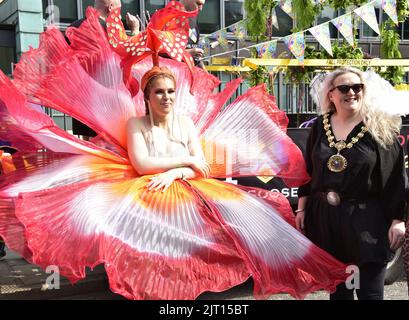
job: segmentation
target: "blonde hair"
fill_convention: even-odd
[[[399,134],[402,122],[401,117],[397,115],[390,115],[372,106],[367,93],[367,86],[372,84],[367,82],[364,73],[358,69],[350,67],[342,67],[328,74],[322,84],[316,100],[315,101],[318,105],[318,113],[323,114],[329,112],[336,112],[336,108],[333,102],[330,101],[329,96],[330,90],[334,88],[334,80],[338,77],[344,74],[351,73],[356,74],[364,85],[363,92],[363,97],[359,111],[358,111],[365,125],[375,141],[385,148],[393,144],[396,138],[397,134]]]
[[[147,101],[149,100],[149,96],[151,89],[153,81],[159,78],[167,78],[173,81],[176,90],[176,81],[175,76],[171,70],[170,70],[166,67],[162,67],[154,66],[154,67],[145,73],[142,78],[140,86],[144,94],[144,98],[146,115],[149,115],[149,109]]]
[[[154,81],[162,78],[171,80],[173,83],[176,91],[176,79],[174,74],[171,70],[166,67],[161,67],[155,66],[145,73],[142,78],[140,82],[141,89],[144,95],[145,111],[149,117],[152,129],[154,125],[153,119],[153,115],[148,104],[150,92],[151,92]],[[176,121],[176,118],[173,106],[171,119],[172,123],[170,128],[167,124],[167,130],[170,140],[174,142],[182,144],[186,149],[186,145],[183,140],[183,136],[180,122],[180,118]],[[151,131],[152,135],[152,146],[156,153],[155,140],[153,135],[153,131]],[[175,132],[175,126],[177,121],[177,125],[178,123],[179,138],[176,137]]]

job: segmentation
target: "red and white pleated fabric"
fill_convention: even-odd
[[[84,278],[86,268],[104,264],[112,290],[130,299],[194,299],[206,291],[224,291],[253,277],[255,298],[265,298],[274,293],[287,292],[297,298],[302,298],[308,293],[319,289],[332,290],[347,277],[344,265],[314,245],[294,228],[294,221],[288,201],[280,194],[261,200],[254,188],[234,186],[214,179],[198,179],[187,181],[175,181],[166,192],[149,192],[146,187],[150,177],[137,175],[130,163],[127,152],[125,129],[128,118],[143,114],[144,107],[141,94],[132,97],[123,82],[120,59],[110,48],[97,19],[89,9],[88,23],[68,32],[72,46],[67,46],[57,29],[49,29],[42,36],[40,47],[24,54],[12,81],[0,74],[0,116],[8,121],[0,129],[0,139],[14,135],[13,143],[19,146],[19,152],[3,161],[14,168],[0,177],[0,234],[8,246],[42,268],[52,265],[58,266],[61,274],[74,282]],[[176,74],[177,84],[175,114],[191,116],[198,128],[206,155],[211,165],[213,177],[242,176],[266,174],[280,176],[293,186],[308,181],[300,151],[285,133],[288,120],[262,86],[251,89],[230,105],[223,108],[242,80],[234,80],[220,93],[213,92],[220,81],[200,69],[193,69],[193,86],[188,66],[176,61],[160,58],[159,63],[168,67]],[[100,135],[90,142],[80,140],[58,128],[52,120],[31,103],[42,104],[76,117],[94,129]],[[136,80],[153,65],[149,57],[133,66],[132,73]]]

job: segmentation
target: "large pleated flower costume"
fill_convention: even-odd
[[[136,90],[142,75],[153,66],[151,55],[161,53],[153,43],[163,34],[183,39],[183,20],[176,26],[181,30],[171,29],[172,23],[158,23],[170,12],[176,20],[185,14],[172,1],[166,9],[152,18],[152,25],[136,39],[139,46],[146,46],[140,60],[130,62],[112,49],[122,45],[130,52],[142,52],[138,46],[128,46],[136,40],[112,39],[111,25],[120,33],[122,29],[108,20],[108,35],[98,22],[98,14],[91,7],[87,11],[87,18],[81,27],[67,32],[71,45],[67,44],[62,34],[52,27],[42,34],[39,48],[24,53],[11,80],[0,74],[0,139],[9,139],[19,151],[13,157],[13,169],[1,176],[0,195],[0,235],[9,247],[43,268],[49,265],[58,265],[61,274],[74,282],[85,277],[85,268],[104,264],[112,291],[131,299],[193,299],[206,291],[220,292],[242,283],[250,277],[254,280],[254,295],[258,298],[265,298],[274,293],[287,292],[298,298],[318,289],[332,290],[346,278],[345,266],[314,245],[293,227],[294,220],[287,200],[277,192],[267,199],[259,199],[252,188],[236,186],[216,179],[229,176],[274,175],[283,178],[290,185],[300,185],[308,179],[300,151],[286,134],[287,117],[276,106],[274,98],[267,94],[264,86],[253,87],[223,110],[224,105],[235,91],[241,80],[234,80],[220,93],[213,93],[220,81],[202,70],[177,60],[189,61],[189,56],[183,52],[173,60],[169,51],[163,46],[169,58],[155,57],[158,64],[170,68],[177,79],[175,114],[190,116],[198,129],[205,153],[212,170],[212,179],[176,180],[165,193],[147,191],[148,176],[139,176],[131,165],[127,154],[126,123],[129,118],[145,114],[142,92]],[[98,136],[90,141],[83,141],[58,128],[51,118],[36,107],[42,105],[58,110],[78,119],[97,132]],[[118,18],[119,8],[110,19]]]

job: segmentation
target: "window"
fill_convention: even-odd
[[[149,12],[151,16],[155,11],[156,11],[164,7],[165,5],[165,0],[152,0],[148,1],[145,1],[145,10]]]
[[[125,28],[128,29],[126,22],[126,13],[128,12],[131,14],[135,15],[135,16],[140,14],[140,9],[139,0],[122,0],[121,3],[121,14],[123,19],[122,21],[124,25]],[[149,1],[152,2],[152,0]]]
[[[61,22],[66,23],[71,23],[76,20],[78,19],[78,13],[77,0],[53,0],[53,4],[59,8],[60,20]]]
[[[399,24],[402,31],[401,39],[404,40],[409,40],[409,20],[408,20],[403,23]]]
[[[15,62],[15,55],[14,48],[10,47],[0,47],[0,68],[6,75],[10,75],[12,72],[12,63]]]
[[[220,26],[220,4],[219,0],[207,0],[204,6],[202,11],[199,15],[198,22],[199,27],[202,34],[209,34],[221,29]]]
[[[224,5],[225,5],[224,9],[225,19],[225,27],[229,26],[243,19],[244,3],[243,5],[244,0],[225,0]]]
[[[12,63],[16,61],[16,52],[15,54],[16,38],[15,29],[13,25],[0,24],[0,68],[6,75],[10,75],[12,72]]]
[[[134,15],[138,14],[140,13],[140,9],[139,0],[122,0],[121,3],[122,3],[121,10],[123,16],[128,12]]]
[[[275,8],[279,30],[274,27],[273,28],[272,36],[275,37],[281,37],[290,35],[292,33],[291,30],[293,27],[293,19],[278,6],[275,7]]]
[[[48,1],[44,0],[42,2],[43,15],[43,19],[47,19],[48,15],[47,10],[47,8],[49,5]]]
[[[94,2],[96,1],[93,0],[82,0],[83,15],[85,18],[85,14],[86,10],[89,6],[93,7],[94,6]]]

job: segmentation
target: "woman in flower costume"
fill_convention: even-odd
[[[332,290],[346,278],[345,266],[314,245],[293,227],[294,221],[288,201],[278,193],[267,199],[259,199],[250,188],[231,185],[215,178],[264,174],[279,176],[292,186],[299,185],[308,180],[301,152],[286,134],[287,118],[276,106],[275,99],[267,94],[264,85],[252,88],[224,109],[223,105],[233,94],[241,80],[233,80],[221,93],[213,93],[219,82],[215,77],[193,66],[190,56],[184,51],[187,13],[177,2],[173,1],[153,16],[146,31],[130,38],[125,35],[119,16],[120,8],[115,8],[107,21],[107,36],[98,22],[98,16],[92,8],[87,9],[87,18],[80,28],[66,31],[72,45],[67,45],[61,33],[52,27],[42,35],[39,48],[25,53],[16,68],[13,82],[1,74],[0,98],[3,102],[2,119],[8,119],[0,138],[9,138],[20,151],[15,157],[23,159],[30,165],[3,176],[0,192],[0,233],[8,246],[39,266],[57,265],[62,275],[74,282],[85,277],[85,268],[104,264],[111,290],[130,299],[194,299],[206,291],[221,292],[253,278],[255,298],[266,298],[274,293],[287,292],[298,298],[318,289]],[[98,136],[89,142],[80,140],[58,128],[48,116],[30,108],[28,102],[48,106],[76,118],[97,132]],[[179,170],[170,183],[163,184],[163,174],[174,169]],[[155,105],[167,110],[160,119]],[[172,167],[170,159],[185,159]],[[190,127],[188,136],[184,136],[186,126]],[[145,143],[145,154],[140,148]]]

